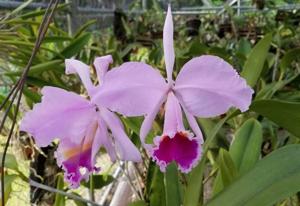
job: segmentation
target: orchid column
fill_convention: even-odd
[[[213,117],[227,112],[229,108],[234,107],[239,108],[242,112],[247,110],[251,102],[253,91],[231,66],[221,58],[215,56],[207,55],[194,58],[186,63],[179,73],[175,81],[173,81],[172,76],[175,59],[173,43],[173,24],[170,6],[169,6],[165,22],[163,34],[163,41],[167,79],[165,80],[158,71],[154,69],[149,65],[139,62],[127,62],[107,73],[104,79],[101,90],[93,97],[93,101],[110,109],[127,116],[145,116],[140,132],[141,141],[163,172],[170,162],[175,161],[182,172],[188,172],[194,167],[201,156],[201,145],[203,142],[202,134],[195,117]],[[165,114],[163,134],[161,136],[155,137],[153,146],[145,143],[145,139],[159,110],[165,104]],[[192,132],[188,131],[184,128],[182,117],[182,109],[184,112]]]

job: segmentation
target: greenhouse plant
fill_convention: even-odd
[[[111,1],[34,1],[30,0],[25,2],[13,1],[0,1],[2,9],[0,23],[0,82],[1,190],[1,206],[29,205],[80,206],[87,205],[110,206],[300,206],[300,33],[300,1],[230,0],[226,1],[204,0],[186,2],[178,0],[162,1],[149,0]]]

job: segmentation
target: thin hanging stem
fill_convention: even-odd
[[[34,187],[38,188],[51,192],[57,193],[67,197],[71,199],[72,199],[83,202],[91,204],[95,206],[103,206],[99,204],[90,200],[85,199],[73,194],[65,192],[66,191],[59,190],[55,188],[42,184],[32,180],[30,180],[29,184]]]
[[[1,165],[1,201],[3,206],[5,206],[5,195],[4,186],[5,188],[4,175],[5,177],[4,170],[5,160],[7,152],[14,130],[20,105],[22,94],[24,87],[27,75],[29,71],[33,61],[39,49],[43,39],[44,38],[48,28],[53,16],[55,10],[58,4],[58,0],[51,0],[47,8],[44,16],[39,28],[38,35],[36,42],[29,60],[19,79],[0,106],[1,111],[12,96],[12,98],[6,110],[0,125],[0,132],[2,131],[5,122],[9,112],[11,109],[15,99],[18,96],[16,104],[16,108],[14,112],[13,120],[5,146],[3,153]]]

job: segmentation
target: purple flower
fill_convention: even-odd
[[[201,117],[213,117],[225,113],[230,107],[236,107],[243,111],[247,110],[251,102],[253,91],[246,83],[229,64],[222,59],[216,56],[206,55],[194,58],[186,63],[173,82],[172,75],[175,58],[173,43],[173,25],[171,11],[169,6],[165,22],[163,34],[163,40],[167,77],[167,81],[161,76],[159,72],[147,64],[138,62],[130,62],[122,64],[121,66],[108,72],[104,79],[102,89],[94,97],[94,101],[126,116],[133,116],[146,115],[140,130],[140,137],[143,144],[148,150],[153,158],[159,165],[163,172],[169,162],[176,161],[181,172],[189,172],[201,157],[201,146],[203,139],[201,131],[194,116]],[[149,145],[145,143],[145,139],[159,110],[165,101],[165,114],[163,134],[154,138],[154,145]],[[193,133],[188,131],[184,127],[182,117],[182,110],[184,111],[186,118]]]
[[[56,155],[58,165],[64,169],[65,173],[65,180],[70,183],[71,188],[78,187],[82,179],[87,180],[89,175],[94,171],[100,170],[95,167],[95,159],[100,147],[104,147],[108,153],[113,162],[116,158],[118,154],[121,160],[141,161],[139,152],[129,139],[123,129],[123,125],[117,116],[106,108],[102,106],[97,106],[91,101],[77,94],[59,88],[51,87],[44,87],[42,90],[42,102],[35,105],[32,111],[27,112],[21,123],[20,129],[29,133],[35,138],[35,142],[40,148],[49,145],[55,138],[60,140]],[[66,65],[66,73],[70,75],[77,72],[91,99],[97,91],[101,89],[101,85],[94,86],[90,78],[89,66],[79,61],[69,59],[65,61]],[[103,56],[95,59],[94,66],[95,66],[99,83],[103,79],[110,63],[112,63],[112,56]],[[108,127],[112,134],[112,136],[108,131]]]

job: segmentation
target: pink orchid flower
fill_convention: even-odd
[[[87,180],[90,173],[100,170],[95,167],[96,155],[100,147],[104,147],[113,162],[119,154],[120,160],[141,161],[140,154],[136,147],[130,141],[123,129],[123,125],[117,116],[106,108],[101,106],[97,106],[91,101],[75,93],[58,88],[52,87],[44,87],[42,90],[42,101],[34,106],[33,110],[27,113],[21,122],[20,130],[30,133],[35,139],[36,144],[40,147],[48,146],[55,138],[60,140],[56,155],[58,165],[62,167],[65,172],[65,180],[69,183],[72,188],[78,187],[82,179]],[[69,74],[77,73],[91,98],[95,95],[95,92],[101,89],[101,85],[94,86],[90,78],[89,67],[80,61],[69,59],[65,61],[66,65],[66,73]],[[112,56],[103,56],[95,59],[94,66],[95,66],[99,83],[103,79],[110,63],[112,63]],[[108,131],[108,127],[112,131],[112,136]]]
[[[163,33],[163,43],[164,49],[167,80],[162,77],[159,72],[147,64],[138,62],[127,62],[107,73],[104,79],[102,89],[94,96],[94,101],[126,116],[133,116],[146,115],[140,130],[140,135],[141,141],[163,172],[170,162],[175,161],[181,171],[187,173],[196,165],[201,156],[201,146],[203,139],[201,131],[194,116],[201,117],[213,117],[225,113],[230,107],[236,107],[243,111],[247,110],[251,102],[253,91],[231,66],[221,58],[215,56],[207,55],[194,58],[186,63],[179,73],[175,81],[172,80],[172,75],[175,58],[173,43],[173,24],[170,6],[169,6],[165,22]],[[154,145],[149,145],[145,143],[145,139],[159,110],[165,101],[165,117],[164,121],[163,134],[154,138]],[[193,133],[186,130],[183,123],[182,116],[182,110],[184,111],[186,118]]]

